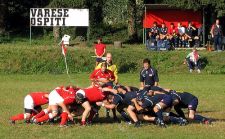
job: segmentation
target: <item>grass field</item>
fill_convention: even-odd
[[[54,87],[71,83],[66,75],[52,75],[48,74],[44,75],[14,75],[0,75],[0,97],[1,95],[0,104],[0,138],[27,138],[31,139],[38,138],[92,138],[142,138],[205,138],[225,138],[225,111],[224,107],[225,93],[225,75],[193,74],[160,74],[160,85],[164,87],[188,91],[199,97],[199,105],[198,110],[200,114],[216,119],[213,125],[190,124],[186,126],[182,127],[175,125],[169,125],[167,129],[163,129],[151,124],[145,124],[140,128],[134,128],[133,125],[129,126],[124,123],[119,124],[117,123],[103,123],[107,120],[102,120],[101,123],[97,123],[91,126],[81,127],[77,124],[68,128],[61,128],[57,125],[45,125],[41,126],[35,125],[27,125],[21,121],[14,126],[11,126],[8,122],[8,118],[12,115],[23,112],[23,98],[27,93],[37,91],[51,91]],[[138,74],[120,74],[120,82],[123,84],[137,86],[139,85],[138,78]],[[79,86],[84,87],[89,86],[88,74],[84,73],[80,74],[75,74],[71,75],[74,83]],[[104,119],[103,109],[100,114],[100,120]]]

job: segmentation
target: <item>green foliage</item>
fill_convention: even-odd
[[[65,73],[65,66],[63,57],[61,53],[61,48],[52,46],[41,46],[39,45],[30,47],[26,46],[6,46],[2,45],[0,51],[0,73],[13,73],[32,74],[47,73],[56,74]],[[188,72],[187,65],[182,64],[185,57],[190,51],[182,51],[160,52],[150,52],[146,50],[143,46],[133,45],[129,46],[125,44],[124,48],[114,48],[110,46],[107,47],[107,52],[111,52],[113,55],[113,60],[116,64],[120,73],[124,73],[128,72],[133,73],[137,72],[141,69],[142,65],[142,59],[146,58],[150,58],[153,66],[158,69],[159,72],[165,73],[175,72],[177,73]],[[95,58],[90,57],[94,55],[94,48],[86,48],[80,47],[78,48],[74,47],[69,47],[67,57],[68,66],[70,69],[70,73],[91,72],[94,68],[95,62]],[[200,54],[203,59],[203,62],[205,62],[203,72],[211,74],[225,74],[225,63],[224,59],[225,53],[223,52],[218,54],[201,51]]]
[[[225,1],[223,0],[164,0],[163,3],[166,3],[170,5],[170,6],[174,6],[180,8],[189,9],[198,10],[203,8],[214,9],[214,10],[217,14],[217,17],[221,17],[225,16]]]

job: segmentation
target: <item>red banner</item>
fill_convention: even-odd
[[[177,23],[180,22],[181,22],[184,27],[187,27],[188,23],[188,21],[191,21],[193,25],[194,26],[198,28],[201,26],[202,22],[202,15],[201,11],[185,10],[163,10],[159,9],[161,10],[147,10],[146,17],[146,19],[144,19],[143,23],[143,27],[146,28],[150,28],[153,26],[153,22],[155,22],[155,21],[160,25],[164,22],[168,28],[170,25],[170,23],[174,23],[175,26],[177,26]],[[144,17],[145,18],[145,15]]]

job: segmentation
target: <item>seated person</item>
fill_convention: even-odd
[[[156,42],[155,37],[152,32],[148,32],[148,38],[146,44],[148,50],[151,50],[151,48],[156,48]]]
[[[196,48],[193,48],[193,51],[186,56],[185,62],[189,63],[188,64],[190,73],[192,73],[196,66],[197,69],[197,72],[200,73],[201,71],[200,70],[200,66],[199,57],[200,57],[198,53]]]
[[[168,38],[170,42],[170,46],[173,47],[178,47],[178,41],[179,39],[177,33],[178,35],[178,32],[174,25],[174,23],[172,23],[171,22],[170,27],[168,30]]]
[[[193,27],[192,22],[188,22],[188,26],[185,31],[185,40],[188,42],[187,47],[192,47],[193,46],[194,32],[196,29],[197,28]]]
[[[179,46],[181,47],[185,47],[186,46],[185,33],[185,26],[184,28],[180,22],[179,22],[177,27],[179,39]]]
[[[162,34],[164,39],[165,38],[166,38],[168,31],[168,29],[165,25],[165,23],[162,23],[162,27],[161,27],[159,32],[161,36]]]

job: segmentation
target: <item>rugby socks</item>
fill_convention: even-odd
[[[42,111],[33,117],[38,118],[39,118],[45,115],[45,114],[49,114],[48,113],[47,109],[46,109],[42,110]]]
[[[156,112],[157,117],[161,120],[163,120],[162,110],[158,110],[160,111]]]
[[[170,116],[169,115],[169,119],[171,122],[172,123],[176,124],[181,123],[181,119],[176,117]]]
[[[172,112],[171,113],[170,111],[169,116],[178,117],[180,117],[178,115]]]
[[[45,114],[45,115],[39,118],[36,118],[36,122],[43,122],[53,118],[52,114],[50,112],[49,114]]]
[[[86,121],[81,121],[80,125],[83,126],[85,126],[86,125]]]
[[[199,122],[202,122],[206,119],[208,119],[200,115],[195,115],[194,117],[194,121],[195,120]]]
[[[23,114],[19,114],[11,117],[10,119],[14,121],[19,120],[24,120],[25,118],[24,114],[25,115],[26,114],[21,113]]]
[[[96,113],[92,108],[91,110],[88,118],[88,122],[92,121],[93,118]]]
[[[126,122],[130,122],[130,120],[127,113],[125,111],[121,111],[123,112],[120,112],[121,116],[125,119]]]
[[[68,117],[68,113],[67,112],[63,112],[61,115],[61,120],[60,125],[66,125],[67,123]]]

